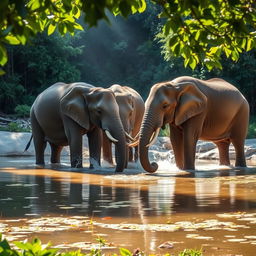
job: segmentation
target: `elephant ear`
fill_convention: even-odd
[[[193,82],[183,82],[185,83],[180,83],[175,85],[175,87],[177,87],[180,92],[178,96],[178,103],[175,112],[175,125],[179,126],[180,125],[190,118],[199,114],[203,112],[206,106],[207,102],[207,98],[197,87]]]
[[[73,88],[66,94],[61,98],[60,105],[61,110],[63,114],[69,117],[79,124],[81,126],[87,130],[90,128],[89,113],[86,101],[86,96],[90,91],[90,89],[82,86],[76,86]]]

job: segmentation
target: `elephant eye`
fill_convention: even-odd
[[[165,109],[169,107],[171,105],[167,103],[166,103],[164,104],[163,105],[163,109]]]

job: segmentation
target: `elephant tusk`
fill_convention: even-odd
[[[134,138],[136,140],[138,140],[140,135],[140,132],[138,132]]]
[[[132,141],[134,142],[135,140],[133,137],[126,132],[125,133],[126,137]]]
[[[146,147],[149,147],[154,144],[157,138],[161,128],[157,128],[157,129],[153,134],[151,137],[149,144],[146,145]]]
[[[105,130],[106,135],[110,141],[114,142],[115,143],[119,142],[118,141],[118,140],[114,138],[108,130]]]
[[[128,147],[134,147],[138,146],[139,143],[139,139],[133,142],[128,144]]]

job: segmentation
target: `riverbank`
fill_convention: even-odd
[[[34,156],[35,152],[33,142],[31,144],[28,150],[24,151],[26,146],[29,141],[31,136],[31,132],[10,132],[0,131],[0,156]],[[150,158],[155,161],[160,160],[169,159],[173,159],[173,153],[170,141],[168,137],[159,137],[155,144],[149,149]],[[199,141],[197,145],[197,159],[208,160],[216,160],[219,158],[218,151],[214,144],[210,142]],[[246,159],[252,161],[256,163],[256,139],[247,139],[245,143],[245,151]],[[87,136],[84,136],[83,142],[84,150],[84,157],[88,156],[88,145]],[[235,153],[234,148],[231,144],[230,151],[230,160],[235,159]],[[63,148],[62,155],[69,155],[69,150],[68,146]],[[45,153],[46,155],[50,155],[50,148],[48,144]]]

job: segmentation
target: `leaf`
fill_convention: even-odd
[[[32,11],[34,11],[39,8],[40,8],[40,1],[38,0],[30,0],[30,3],[29,1],[28,5]]]
[[[121,256],[132,256],[132,254],[128,249],[124,248],[120,248],[119,251]]]
[[[74,28],[78,30],[84,30],[82,26],[78,23],[74,23]]]
[[[195,56],[191,56],[189,59],[189,66],[192,67],[190,68],[194,70],[197,64],[197,62],[195,58],[193,57]]]
[[[145,0],[140,0],[140,6],[138,10],[140,14],[141,13],[144,12],[146,9],[147,5]]]
[[[15,36],[11,35],[7,35],[5,38],[5,39],[9,44],[16,45],[20,44],[20,42]]]
[[[0,43],[0,65],[2,65],[2,66],[6,64],[8,59],[7,57],[7,53],[6,48],[2,45]]]
[[[4,75],[5,73],[5,71],[4,70],[0,68],[0,76]]]
[[[246,47],[246,51],[250,51],[252,49],[253,43],[253,39],[252,38],[248,38],[247,41]]]
[[[48,27],[48,35],[49,35],[53,34],[56,28],[56,25],[54,25],[51,23]]]

